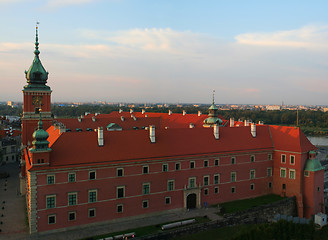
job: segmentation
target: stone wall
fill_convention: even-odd
[[[171,239],[178,236],[195,233],[202,231],[228,226],[243,224],[250,224],[265,223],[270,222],[273,218],[275,214],[280,214],[292,216],[297,216],[296,200],[295,196],[290,198],[284,199],[278,202],[273,203],[257,207],[252,208],[245,211],[240,212],[231,214],[225,214],[224,219],[216,221],[192,225],[171,230],[164,231],[160,233],[146,236],[138,238],[136,239],[149,240],[154,239],[158,240]]]

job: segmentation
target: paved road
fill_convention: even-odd
[[[9,240],[13,239],[17,240],[22,239],[28,239],[27,226],[25,220],[25,198],[19,195],[19,172],[18,163],[11,163],[1,166],[0,167],[0,172],[8,172],[10,175],[10,177],[6,179],[0,179],[0,220],[2,223],[0,226],[1,231],[0,234],[0,240],[4,239]]]

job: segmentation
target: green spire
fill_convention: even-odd
[[[28,71],[25,71],[27,81],[28,85],[24,86],[25,89],[33,89],[33,90],[37,89],[46,90],[50,90],[50,87],[46,85],[48,77],[48,73],[43,66],[39,58],[40,50],[39,52],[38,32],[38,26],[36,26],[36,31],[35,50],[34,52],[35,56],[33,62]]]
[[[42,151],[51,151],[51,149],[49,147],[49,141],[47,140],[49,136],[49,135],[43,128],[43,123],[41,117],[41,113],[40,111],[40,116],[38,124],[38,128],[33,134],[33,139],[34,139],[32,143],[33,146],[31,150],[29,150],[33,152]]]
[[[218,113],[217,114],[218,109],[215,105],[215,100],[214,98],[215,94],[215,90],[213,89],[212,101],[212,105],[209,108],[209,112],[208,116],[210,116],[203,121],[204,125],[202,126],[207,127],[208,127],[212,126],[216,124],[222,125],[223,121],[219,118],[217,117]]]

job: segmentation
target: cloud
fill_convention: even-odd
[[[300,48],[321,49],[323,48],[328,49],[328,25],[317,26],[315,25],[309,25],[303,27],[299,29],[283,31],[279,31],[268,33],[248,33],[237,35],[235,38],[239,44],[253,45],[257,46],[278,47]]]
[[[213,36],[187,31],[178,31],[168,28],[134,29],[123,31],[99,31],[84,29],[73,35],[80,39],[76,45],[71,38],[72,44],[58,42],[54,43],[40,42],[41,60],[45,68],[49,73],[49,84],[54,91],[54,99],[60,99],[64,101],[87,101],[96,99],[109,101],[166,102],[193,102],[210,103],[212,89],[216,89],[217,103],[262,103],[279,104],[283,99],[287,104],[296,103],[301,104],[305,95],[310,99],[308,103],[324,103],[325,95],[327,89],[326,78],[328,71],[327,51],[319,51],[310,45],[318,43],[324,43],[328,28],[322,27],[305,28],[283,32],[266,33],[260,38],[249,32],[249,39],[253,39],[254,44],[246,43],[241,41],[229,42]],[[19,90],[25,82],[23,71],[29,67],[34,56],[34,43],[23,43],[0,42],[0,58],[0,63],[12,63],[10,64],[0,64],[0,71],[4,75],[3,79],[11,79],[11,83],[19,84]],[[302,41],[308,43],[307,51],[300,47],[286,45],[287,41],[299,42]],[[17,96],[15,92],[0,92],[2,97],[9,96]],[[264,42],[270,37],[274,44],[258,44],[259,39]]]

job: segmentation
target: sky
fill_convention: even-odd
[[[24,71],[30,67],[34,58],[35,24],[39,22],[39,45],[41,63],[49,73],[48,85],[52,88],[52,102],[87,102],[92,101],[154,103],[211,103],[213,89],[215,89],[215,103],[220,104],[271,104],[308,105],[328,105],[328,1],[282,0],[269,1],[257,0],[98,0],[0,0],[0,101],[22,101],[22,89],[26,82]]]

